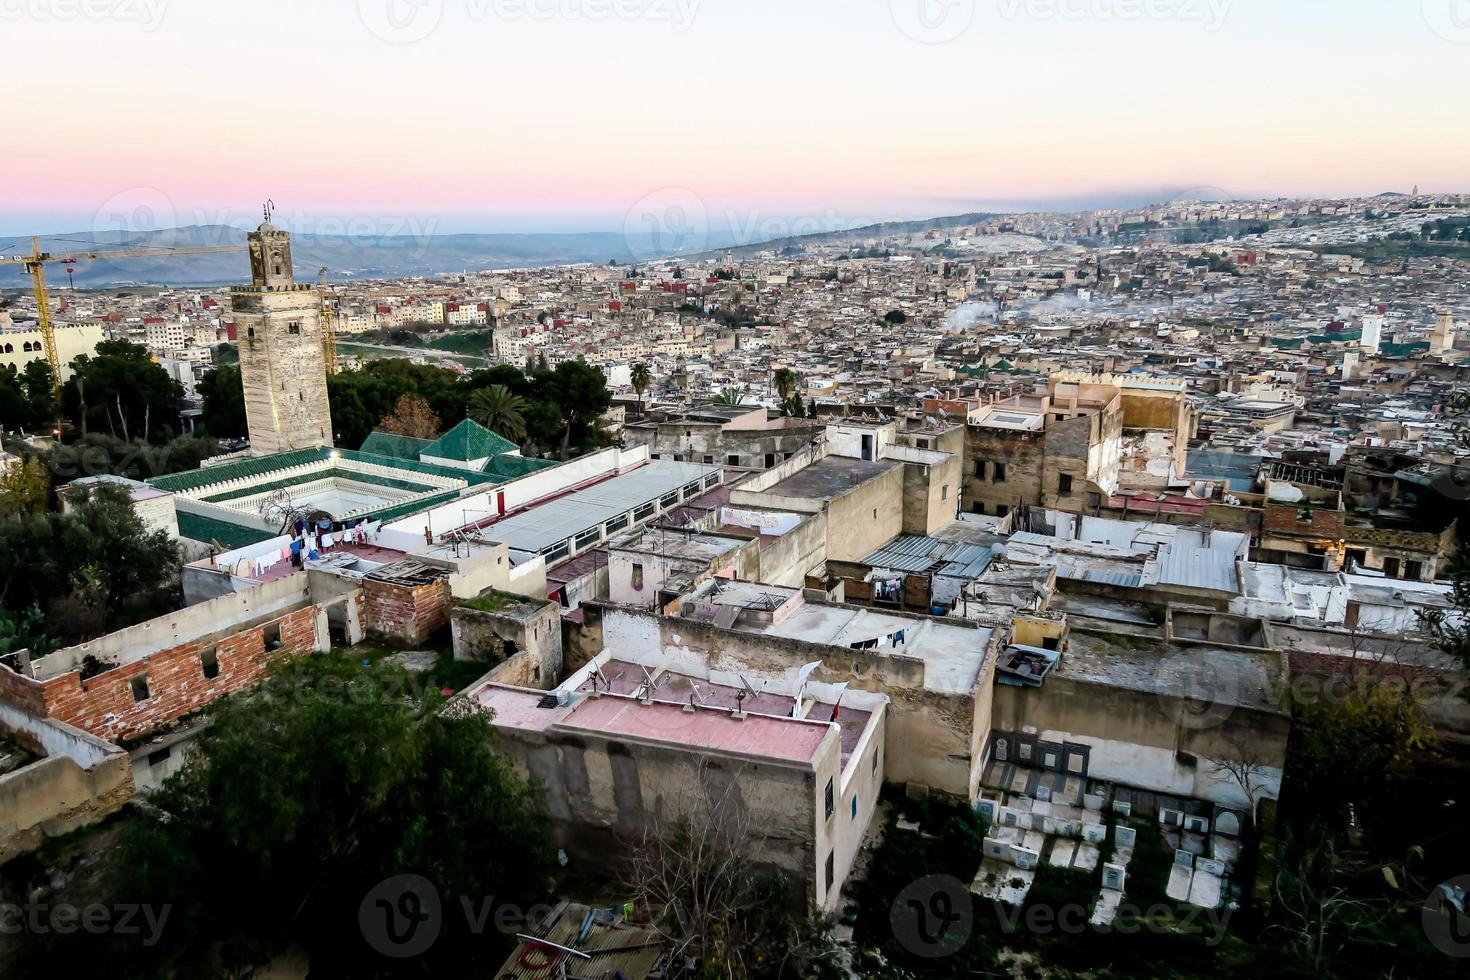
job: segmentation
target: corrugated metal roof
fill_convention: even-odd
[[[666,460],[656,460],[643,467],[510,517],[485,529],[485,536],[504,543],[514,550],[539,553],[581,533],[693,483],[700,482],[709,474],[719,472],[717,467]]]
[[[946,576],[967,579],[976,579],[989,568],[995,557],[994,551],[988,546],[971,544],[957,543],[946,550],[943,556],[946,563],[938,573]]]
[[[1063,564],[1057,566],[1058,575],[1061,577],[1127,588],[1136,588],[1140,586],[1142,578],[1139,574],[1127,573],[1095,568],[1081,568]]]
[[[1157,558],[1147,564],[1149,582],[1233,593],[1239,592],[1235,556],[1233,552],[1175,545],[1171,548],[1161,550]]]
[[[929,571],[939,560],[938,555],[947,547],[945,542],[925,536],[905,535],[895,539],[862,559],[859,563],[892,570],[913,573]]]

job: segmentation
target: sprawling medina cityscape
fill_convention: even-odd
[[[798,980],[1466,977],[1470,950],[1470,14],[1462,0],[1320,4],[1251,0],[262,0],[0,0],[12,79],[0,264],[0,977],[152,980]]]

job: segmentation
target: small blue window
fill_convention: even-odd
[[[851,803],[851,819],[856,820],[858,813],[858,795],[854,794]]]

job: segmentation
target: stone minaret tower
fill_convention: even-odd
[[[231,289],[232,306],[235,316],[249,432],[253,454],[259,455],[334,444],[328,399],[320,299],[316,288],[293,281],[290,235],[270,224],[268,210],[265,221],[256,231],[247,235],[253,283]]]

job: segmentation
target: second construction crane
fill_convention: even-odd
[[[59,254],[43,251],[38,238],[32,237],[32,254],[14,256],[0,255],[0,263],[24,265],[26,272],[31,276],[37,309],[38,328],[42,338],[43,348],[51,374],[52,399],[55,406],[60,409],[62,384],[61,372],[45,277],[45,265],[57,264],[69,267],[80,261],[91,260],[244,251],[244,245],[191,246],[112,249]]]

